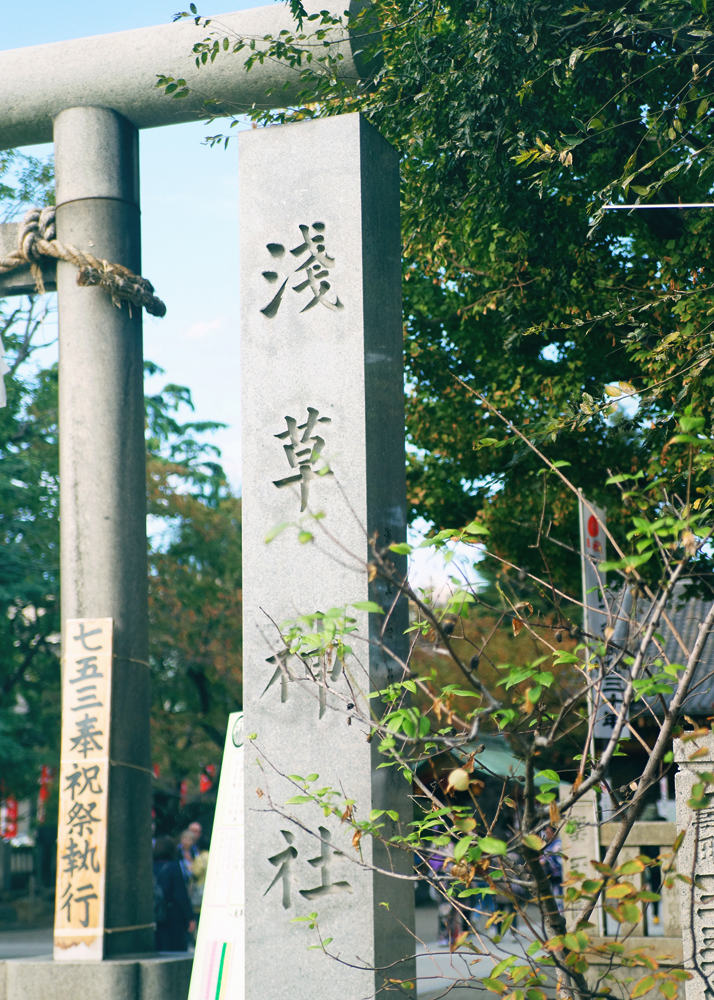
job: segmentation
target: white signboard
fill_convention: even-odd
[[[54,936],[54,961],[99,960],[103,958],[105,880],[111,682],[112,672],[112,618],[66,620],[62,689],[62,720],[57,873]]]
[[[602,637],[607,622],[607,618],[603,594],[605,583],[605,575],[600,573],[598,565],[606,559],[606,536],[605,532],[606,512],[593,504],[587,503],[581,494],[579,502],[583,596],[584,606],[584,632]]]
[[[244,782],[243,713],[230,714],[222,764],[205,888],[202,905],[190,985],[189,1000],[245,1000],[245,889],[244,866]]]

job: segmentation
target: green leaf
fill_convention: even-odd
[[[390,551],[394,552],[394,553],[403,555],[407,555],[412,554],[413,548],[410,544],[406,543],[394,543],[389,546]]]
[[[550,769],[538,771],[536,778],[543,778],[552,783],[558,785],[560,784],[560,778],[558,774],[554,770]]]
[[[361,601],[353,603],[353,604],[350,606],[358,610],[378,614],[384,614],[383,610],[376,602],[370,601]]]
[[[492,979],[497,979],[505,971],[516,962],[516,956],[509,956],[497,964],[492,970],[491,975]]]
[[[454,850],[454,860],[459,861],[466,853],[471,845],[472,842],[470,837],[465,837],[456,842]]]
[[[654,988],[655,984],[654,976],[648,975],[638,981],[633,988],[630,994],[631,1000],[644,996],[648,991]]]
[[[464,534],[475,535],[489,535],[490,531],[488,528],[476,521],[473,521],[463,529]]]
[[[499,994],[507,993],[507,988],[504,984],[497,980],[492,978],[485,978],[480,980],[485,988],[490,991]]]
[[[523,836],[523,843],[532,850],[537,851],[541,851],[546,846],[544,841],[538,836],[534,834]]]
[[[606,572],[619,569],[629,570],[631,568],[635,568],[647,563],[653,554],[653,551],[637,555],[629,555],[618,561],[605,561],[601,562],[599,567],[601,572]]]
[[[644,871],[645,865],[637,859],[631,859],[633,860],[626,861],[617,868],[618,873],[626,875],[637,874]]]
[[[487,836],[479,839],[478,844],[479,846],[485,853],[493,855],[507,855],[507,844],[501,840]]]
[[[557,653],[557,658],[553,661],[555,665],[558,665],[570,663],[582,663],[579,657],[567,651]]]
[[[265,539],[265,543],[267,544],[274,540],[275,538],[287,528],[290,527],[290,522],[283,522],[270,529]]]

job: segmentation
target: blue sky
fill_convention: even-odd
[[[224,465],[234,489],[240,487],[240,443],[238,258],[235,239],[239,218],[237,190],[237,145],[232,141],[226,151],[202,145],[203,136],[217,129],[198,123],[142,131],[140,138],[143,247],[143,272],[168,306],[167,316],[161,320],[145,315],[145,356],[165,369],[165,375],[150,380],[146,389],[154,391],[167,381],[190,386],[193,394],[197,419],[218,420],[230,426],[211,437],[223,452]],[[182,0],[124,0],[115,4],[102,0],[29,0],[25,3],[3,4],[0,43],[4,49],[21,47],[171,22]],[[229,0],[218,12],[261,6],[260,0]],[[51,146],[36,146],[25,149],[34,156],[51,152]],[[48,341],[55,340],[56,332],[49,324],[45,334]],[[56,344],[44,352],[44,362],[56,354]]]
[[[167,306],[167,315],[163,320],[144,315],[145,357],[159,364],[166,374],[148,380],[147,391],[154,392],[167,382],[190,386],[195,404],[195,419],[220,421],[228,425],[210,438],[221,449],[223,463],[234,490],[240,489],[240,364],[237,233],[239,222],[237,171],[237,144],[211,149],[201,143],[205,135],[216,131],[216,127],[197,123],[142,131],[140,140],[143,252],[143,271]],[[115,4],[100,0],[29,0],[25,3],[3,4],[0,34],[2,49],[15,48],[171,22],[182,0],[124,0]],[[449,574],[441,557],[422,549],[411,559],[410,574],[415,585],[444,587]],[[41,357],[45,363],[56,357],[56,330],[50,321],[44,334],[49,345]],[[229,0],[217,13],[266,5],[258,0]],[[458,550],[456,564],[469,576],[474,552]],[[25,150],[35,155],[51,154],[51,146],[34,146]],[[198,5],[199,12],[208,16],[217,12]]]

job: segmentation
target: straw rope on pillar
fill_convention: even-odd
[[[126,267],[96,258],[88,252],[79,250],[70,244],[62,244],[55,238],[55,207],[33,208],[28,211],[19,227],[18,248],[10,254],[0,260],[0,274],[7,273],[21,266],[29,264],[39,294],[45,292],[40,264],[43,255],[74,264],[78,268],[77,281],[78,286],[101,286],[109,293],[115,305],[120,308],[123,302],[127,302],[130,314],[132,305],[143,308],[152,315],[162,318],[166,312],[166,306],[154,293],[153,285],[146,279],[136,275]]]

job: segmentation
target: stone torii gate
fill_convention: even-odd
[[[284,535],[265,553],[265,533],[277,523],[323,503],[333,532],[350,551],[368,556],[366,538],[376,530],[385,541],[402,541],[406,534],[397,155],[357,114],[246,134],[241,140],[241,308],[243,314],[245,730],[258,732],[257,745],[285,771],[316,767],[337,787],[345,776],[334,768],[347,760],[347,778],[365,816],[373,806],[400,806],[392,771],[376,771],[376,752],[344,716],[323,712],[331,696],[321,693],[319,708],[296,683],[289,665],[278,683],[271,682],[280,642],[265,622],[380,595],[377,583],[368,585],[364,562],[349,566]],[[0,1000],[80,996],[82,1000],[179,1000],[187,988],[179,962],[136,959],[154,951],[142,322],[141,309],[116,308],[103,287],[78,287],[76,267],[62,260],[41,264],[47,290],[57,289],[59,310],[60,563],[63,634],[62,808],[70,860],[65,863],[85,875],[74,882],[59,877],[54,962],[0,963]],[[0,149],[54,141],[56,174],[56,240],[141,274],[138,130],[195,120],[203,98],[168,99],[155,86],[158,71],[185,80],[235,112],[253,106],[285,106],[295,97],[300,75],[279,60],[256,65],[249,74],[240,55],[220,59],[198,71],[190,51],[205,35],[192,21],[0,53]],[[312,1000],[373,994],[386,978],[413,979],[411,862],[367,847],[350,868],[349,839],[328,819],[319,827],[319,842],[296,839],[279,817],[246,806],[246,967],[235,972],[230,997],[263,1000],[309,995]],[[260,40],[292,25],[282,7],[267,7],[213,18],[222,33]],[[314,907],[333,928],[342,963],[307,951],[302,926],[291,926],[291,917]],[[357,699],[394,678],[391,660],[366,646],[358,663]],[[331,40],[342,56],[341,74],[356,81],[360,77],[358,42],[334,33]],[[29,265],[0,276],[0,297],[31,292],[36,287]],[[230,965],[224,943],[218,980],[202,986],[200,996],[224,996]],[[230,867],[230,845],[212,844],[214,880]],[[0,258],[17,249],[18,224],[0,226]],[[391,645],[401,654],[404,608],[392,629]],[[317,457],[323,447],[334,474],[320,480]],[[260,784],[265,775],[246,766],[247,788]],[[89,806],[103,836],[93,842]],[[368,634],[367,614],[356,612],[363,634]]]

